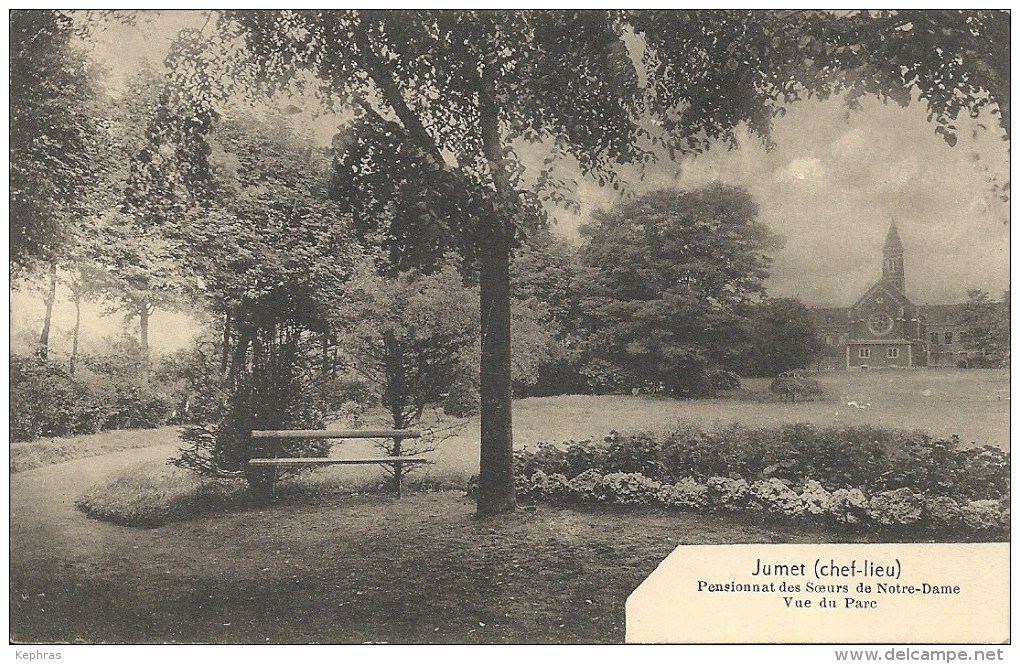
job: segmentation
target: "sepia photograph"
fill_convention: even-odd
[[[9,14],[9,653],[20,659],[72,659],[82,645],[625,644],[826,644],[820,659],[938,659],[939,652],[895,648],[956,643],[957,659],[1000,659],[1010,639],[1010,10],[10,9]]]

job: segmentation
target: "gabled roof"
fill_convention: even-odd
[[[881,291],[889,296],[897,302],[903,310],[907,309],[916,310],[917,307],[906,297],[906,295],[884,280],[880,280],[865,292],[850,308],[851,313],[857,309],[876,292]]]

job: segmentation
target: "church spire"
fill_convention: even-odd
[[[901,293],[905,293],[905,279],[903,259],[903,246],[899,236],[895,222],[892,222],[888,231],[883,250],[882,280],[898,289]]]

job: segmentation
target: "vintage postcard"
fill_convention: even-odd
[[[714,657],[737,645],[786,660],[1002,660],[1010,645],[1010,11],[1006,10],[14,9],[9,11],[10,651],[17,659],[148,656],[181,645],[672,644],[665,657]],[[301,657],[341,658],[333,648],[301,650]]]

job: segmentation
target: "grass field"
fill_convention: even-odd
[[[160,515],[152,506],[174,510],[205,490],[165,461],[175,447],[151,432],[134,432],[140,444],[163,440],[160,448],[128,450],[30,470],[12,476],[11,506],[10,635],[13,642],[148,643],[619,643],[624,637],[626,597],[670,551],[680,544],[707,544],[868,541],[876,535],[846,533],[809,525],[769,522],[757,514],[689,514],[655,509],[524,507],[512,514],[478,520],[473,502],[460,491],[420,492],[397,500],[389,495],[339,495],[334,489],[349,490],[381,481],[379,469],[343,467],[318,472],[283,487],[280,502],[268,508],[254,508],[244,497],[153,529],[126,528],[83,518],[71,505],[82,496],[91,496],[98,509]],[[601,436],[613,429],[668,429],[680,418],[707,425],[737,421],[749,426],[791,422],[865,424],[926,429],[937,435],[959,434],[964,440],[1008,447],[1009,383],[1005,372],[953,371],[825,375],[826,398],[812,403],[770,403],[766,381],[748,381],[743,389],[720,399],[687,402],[641,396],[526,398],[515,403],[515,434],[518,445]],[[459,434],[443,442],[428,473],[433,479],[459,485],[478,469],[477,420],[464,420]],[[84,450],[124,444],[125,431],[91,437]],[[358,446],[342,445],[337,454],[359,454]],[[863,410],[845,405],[850,400],[871,405]]]
[[[162,427],[157,429],[140,430],[136,429],[107,431],[98,434],[50,438],[46,438],[30,442],[20,442],[10,444],[9,468],[11,473],[23,472],[28,470],[71,460],[105,455],[123,450],[148,447],[158,445],[179,444],[178,427]]]
[[[686,401],[645,395],[564,396],[520,399],[513,403],[515,447],[533,446],[540,442],[557,442],[603,437],[611,431],[668,430],[684,419],[704,426],[737,423],[750,427],[802,422],[820,425],[838,424],[924,430],[936,436],[958,435],[963,444],[993,444],[1009,451],[1010,384],[1008,371],[951,370],[842,372],[817,374],[826,394],[814,402],[778,403],[768,391],[768,379],[746,379],[742,388],[719,398]],[[477,472],[479,451],[477,418],[440,422],[440,426],[461,425],[456,434],[443,441],[434,455],[437,463],[423,471],[436,483],[460,485]],[[317,472],[322,483],[359,484],[379,475],[372,469],[342,467]],[[345,442],[334,449],[338,456],[356,456],[370,452],[370,443]],[[846,405],[851,401],[868,407],[862,408]]]
[[[652,509],[564,509],[540,506],[485,520],[474,518],[475,505],[459,491],[404,496],[332,496],[319,500],[283,501],[269,509],[244,509],[149,530],[123,528],[81,519],[62,533],[59,547],[31,538],[15,523],[11,584],[11,637],[15,642],[157,643],[620,643],[624,639],[626,597],[677,545],[770,542],[818,543],[833,540],[830,531],[763,523],[733,515],[674,514]]]

